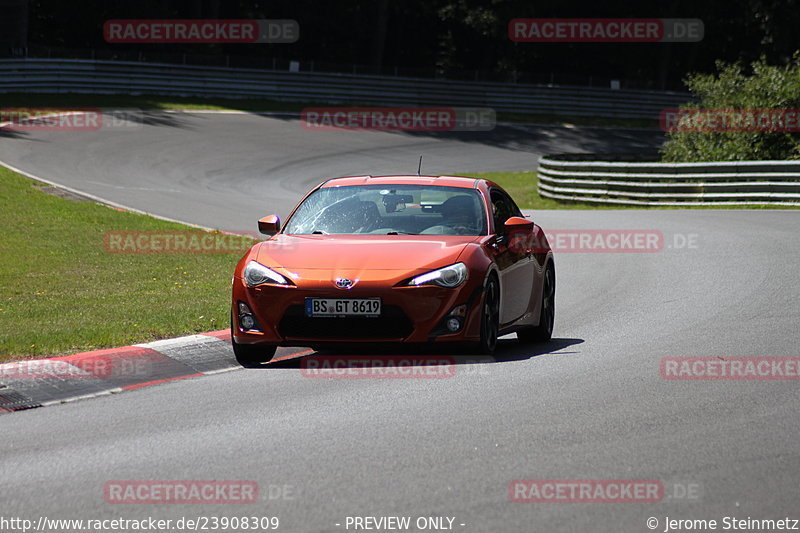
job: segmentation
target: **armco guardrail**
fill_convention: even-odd
[[[754,161],[667,163],[658,162],[657,154],[561,154],[544,156],[539,161],[539,192],[542,196],[559,200],[617,204],[677,206],[706,205],[743,205],[766,204],[781,206],[800,206],[800,161]]]
[[[0,60],[0,92],[31,92],[147,94],[241,98],[264,98],[288,101],[331,103],[365,103],[377,105],[416,106],[490,107],[499,112],[652,119],[657,120],[662,109],[675,107],[691,99],[688,93],[578,87],[473,82],[378,76],[268,70],[222,68],[112,61],[27,58]]]

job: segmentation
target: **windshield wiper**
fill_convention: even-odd
[[[311,234],[318,234],[325,235],[329,235],[329,233],[322,230],[316,229],[311,232]]]
[[[419,235],[416,233],[406,232],[393,230],[386,233],[386,235]]]

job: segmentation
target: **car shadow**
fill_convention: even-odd
[[[505,363],[530,359],[550,354],[564,355],[578,353],[574,351],[561,351],[566,348],[583,343],[584,339],[566,338],[554,338],[547,342],[526,344],[521,343],[514,339],[500,339],[493,355],[474,355],[442,345],[428,346],[412,349],[406,347],[354,348],[305,352],[301,355],[264,364],[261,369],[299,369],[304,370],[322,368],[393,368],[415,366],[440,366]]]
[[[13,129],[12,127],[2,127],[0,130],[0,138],[17,139],[22,139],[28,137],[29,135],[28,133]]]

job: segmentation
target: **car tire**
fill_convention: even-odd
[[[542,295],[542,301],[539,322],[538,326],[522,329],[517,332],[518,340],[523,343],[545,342],[551,340],[553,331],[555,312],[555,270],[552,263],[548,263],[544,275]]]
[[[499,331],[499,284],[495,275],[490,275],[484,287],[484,296],[482,300],[480,335],[480,339],[476,349],[477,353],[487,355],[493,354],[496,348]]]
[[[273,345],[255,344],[238,344],[231,333],[231,341],[235,357],[238,363],[245,368],[258,368],[263,364],[268,362],[274,357],[277,347]],[[233,323],[231,326],[231,332],[233,332]]]

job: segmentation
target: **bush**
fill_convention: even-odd
[[[752,64],[749,73],[745,73],[742,65],[717,62],[718,74],[692,74],[685,81],[690,90],[699,100],[681,107],[681,116],[674,131],[670,131],[661,152],[663,161],[726,161],[749,160],[779,160],[800,158],[800,132],[775,131],[780,127],[774,125],[763,131],[709,131],[700,125],[700,120],[707,120],[709,115],[691,115],[694,110],[737,110],[736,113],[720,113],[715,116],[747,118],[749,114],[737,112],[743,110],[781,109],[794,112],[800,109],[800,56],[796,52],[794,58],[786,66],[772,66],[767,64],[764,58]],[[764,118],[766,114],[762,113],[749,116]],[[792,128],[797,130],[797,114]],[[703,130],[707,131],[685,131],[688,129]]]

